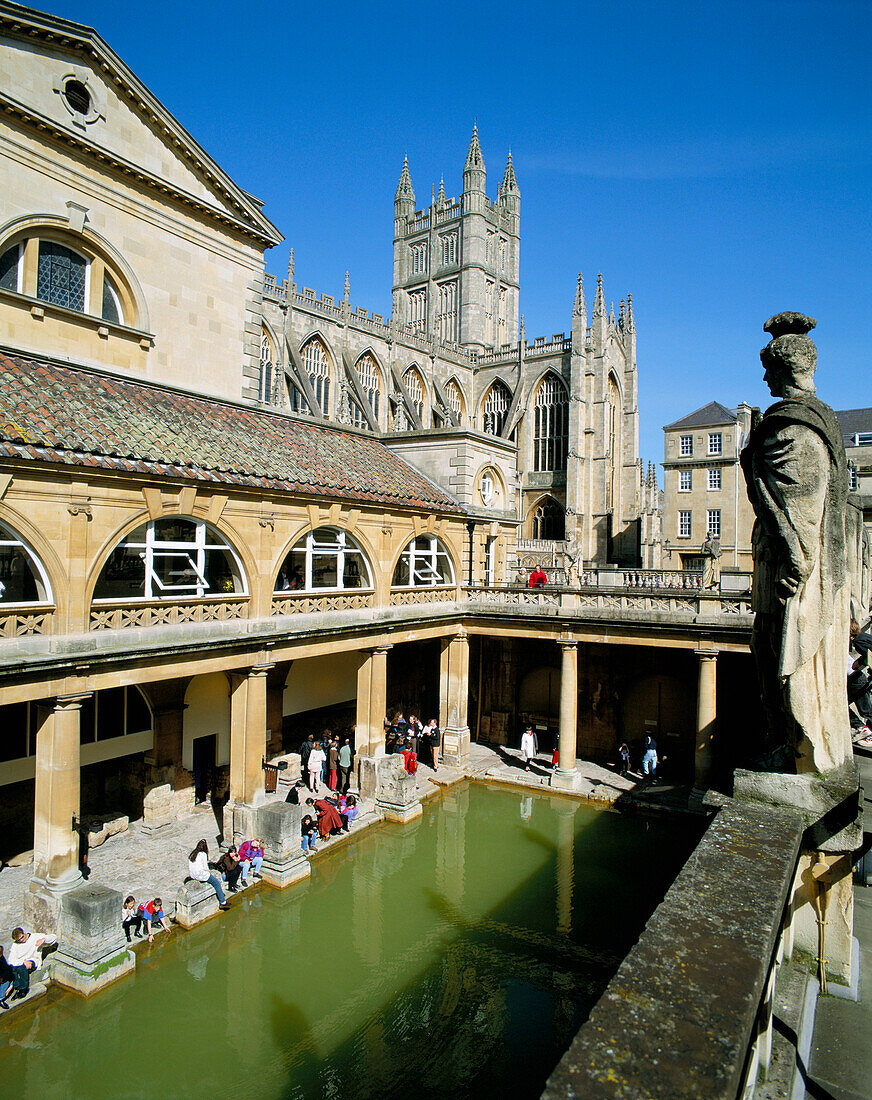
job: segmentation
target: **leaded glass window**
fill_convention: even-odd
[[[20,245],[15,245],[0,256],[0,288],[15,291],[19,291],[19,274],[21,249]]]
[[[272,346],[268,335],[265,331],[262,333],[260,363],[261,370],[260,385],[260,401],[269,403],[272,399],[273,375],[273,359]]]
[[[484,403],[482,421],[482,430],[487,434],[501,435],[510,404],[510,395],[508,389],[501,382],[497,381],[492,386],[487,395]]]
[[[357,360],[356,367],[357,374],[376,420],[379,418],[381,387],[381,375],[377,364],[372,354],[366,352]]]
[[[314,338],[305,345],[303,352],[304,368],[312,386],[320,415],[327,418],[329,414],[330,377],[329,362],[326,350],[322,342],[318,338]],[[299,411],[308,412],[307,408],[303,407]],[[304,407],[306,402],[301,402]]]
[[[534,423],[534,470],[539,471],[557,471],[565,469],[568,434],[568,397],[566,388],[560,379],[550,373],[543,380],[536,393]]]
[[[562,540],[565,536],[565,511],[551,498],[547,498],[538,504],[533,513],[531,525],[531,535],[532,539],[551,540]]]
[[[458,384],[453,380],[449,380],[444,387],[444,392],[447,404],[456,417],[458,422],[462,424],[464,419],[463,412],[463,398]]]
[[[419,419],[423,422],[424,412],[424,392],[423,383],[420,375],[415,367],[411,367],[405,373],[403,379],[406,391],[411,401],[413,407]]]
[[[63,245],[48,240],[39,240],[37,280],[37,297],[47,302],[81,312],[85,310],[86,276],[89,262],[82,256]]]

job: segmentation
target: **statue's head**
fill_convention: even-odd
[[[772,336],[770,343],[759,353],[764,367],[764,379],[774,397],[782,398],[797,392],[815,393],[813,377],[816,367],[817,353],[815,343],[806,333],[816,325],[815,319],[798,313],[786,312],[771,317],[764,325],[764,330]]]

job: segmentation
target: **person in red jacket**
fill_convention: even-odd
[[[323,841],[335,831],[337,835],[343,829],[342,820],[336,807],[326,799],[307,799],[305,804],[314,808],[318,816],[317,824],[319,833]]]
[[[540,588],[546,585],[548,581],[547,575],[543,571],[538,563],[536,563],[533,570],[530,575],[528,583],[528,587],[532,589],[536,588]]]

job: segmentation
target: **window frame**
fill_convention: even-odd
[[[721,532],[721,509],[707,509],[706,526],[706,533],[714,538],[720,538]]]
[[[366,551],[344,528],[327,525],[322,525],[316,528],[311,528],[297,539],[284,555],[274,582],[273,595],[282,595],[293,592],[326,594],[340,592],[364,593],[374,591],[374,572]],[[340,583],[335,586],[313,586],[313,564],[316,557],[330,558],[336,556],[336,575]],[[303,586],[287,589],[280,587],[283,570],[294,567],[293,555],[303,552]],[[363,566],[359,574],[360,580],[367,582],[354,586],[344,584],[346,561],[346,555],[358,557]],[[316,534],[327,530],[337,536],[335,542],[317,541]]]
[[[693,457],[693,434],[688,435],[679,435],[679,457]]]
[[[707,491],[719,491],[723,488],[722,469],[718,467],[707,468]]]
[[[707,455],[712,456],[716,455],[718,456],[723,454],[723,433],[719,432],[710,432],[708,435],[708,444]]]
[[[397,559],[392,576],[391,590],[403,591],[412,589],[431,588],[447,589],[456,586],[456,573],[452,556],[443,542],[437,536],[425,533],[415,536],[407,542]],[[447,566],[448,580],[442,580],[436,563],[444,560]],[[401,583],[396,579],[404,564],[409,579],[407,583]],[[429,542],[429,547],[418,547],[417,542]]]
[[[692,469],[683,469],[678,471],[678,493],[687,493],[692,492]]]
[[[690,539],[692,536],[692,509],[678,509],[677,526],[677,538],[684,539]]]
[[[55,600],[49,577],[44,565],[34,550],[14,529],[4,522],[0,522],[0,547],[8,547],[20,550],[22,556],[30,569],[37,592],[37,600],[21,600],[5,602],[4,597],[9,586],[0,577],[0,614],[15,608],[54,605]]]

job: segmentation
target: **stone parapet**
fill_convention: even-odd
[[[133,970],[135,966],[135,956],[127,947],[121,923],[122,894],[97,883],[83,885],[62,896],[60,908],[59,948],[51,963],[52,978],[61,985],[88,996]]]

